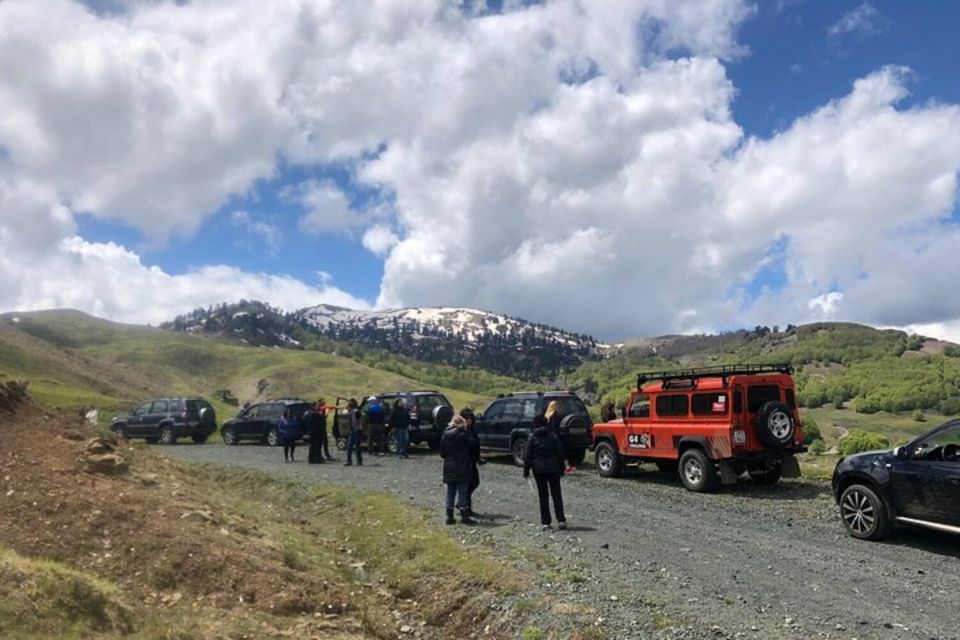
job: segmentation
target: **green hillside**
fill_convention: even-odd
[[[118,324],[69,310],[0,315],[0,379],[29,379],[32,396],[45,405],[66,408],[97,407],[107,413],[128,408],[140,399],[161,395],[196,394],[212,400],[221,416],[231,415],[236,409],[214,398],[217,391],[229,390],[241,401],[277,396],[324,397],[331,400],[337,396],[354,397],[392,389],[439,388],[422,380],[370,367],[342,356],[322,352],[244,346],[215,339],[138,326]],[[481,394],[439,387],[457,407],[484,404],[489,398]]]

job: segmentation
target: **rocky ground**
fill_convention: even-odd
[[[533,588],[496,606],[508,609],[523,637],[567,637],[575,631],[582,638],[959,638],[957,595],[960,591],[960,538],[918,530],[900,530],[882,544],[857,541],[844,534],[826,484],[789,480],[771,488],[745,483],[710,496],[688,493],[672,475],[637,470],[618,480],[604,479],[585,469],[563,481],[570,530],[541,532],[534,492],[508,460],[497,458],[482,469],[483,483],[476,496],[476,509],[486,515],[478,526],[457,525],[449,530],[465,544],[491,548],[506,561],[534,578]],[[160,448],[167,455],[189,461],[253,468],[303,481],[341,483],[392,494],[399,500],[436,511],[438,521],[442,518],[439,458],[424,449],[408,460],[367,457],[365,466],[283,464],[281,451],[263,446],[181,445]]]

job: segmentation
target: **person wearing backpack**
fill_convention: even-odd
[[[533,430],[527,439],[523,472],[524,478],[529,478],[532,470],[538,492],[541,522],[544,530],[552,529],[549,499],[551,496],[559,529],[567,529],[560,481],[564,473],[564,455],[562,443],[543,415],[538,415],[534,417]]]
[[[372,396],[368,400],[365,409],[365,413],[367,417],[368,429],[368,452],[373,455],[380,456],[386,452],[385,425],[385,412],[384,407],[379,398]]]

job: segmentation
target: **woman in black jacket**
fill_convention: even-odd
[[[543,415],[539,415],[534,418],[534,428],[527,440],[524,469],[524,477],[528,479],[532,469],[538,490],[541,521],[544,529],[551,529],[551,524],[548,491],[553,500],[555,515],[560,529],[567,529],[564,511],[560,480],[564,472],[564,454],[561,442]]]
[[[446,485],[446,524],[454,524],[454,505],[459,509],[462,522],[466,524],[475,524],[468,513],[468,488],[471,476],[472,460],[472,450],[470,440],[466,432],[464,419],[460,416],[455,416],[441,438],[440,447],[440,454],[444,461],[443,468],[443,481]]]
[[[480,483],[479,466],[485,463],[481,456],[481,450],[478,436],[475,431],[476,417],[472,409],[465,408],[460,411],[460,416],[464,419],[466,427],[466,432],[470,440],[471,450],[471,476],[467,491],[467,505],[468,516],[475,518],[480,516],[472,509],[473,504],[472,497]]]

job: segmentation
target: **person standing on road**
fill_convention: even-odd
[[[356,399],[350,399],[347,405],[347,416],[348,429],[346,450],[347,452],[347,460],[344,466],[352,466],[352,456],[355,451],[357,460],[357,466],[362,466],[363,463],[360,442],[361,444],[360,420],[358,404]]]
[[[440,454],[443,459],[443,481],[446,486],[446,524],[451,525],[455,523],[454,514],[454,506],[459,509],[461,520],[464,524],[477,524],[469,515],[467,493],[471,476],[472,456],[470,440],[466,432],[466,422],[460,415],[454,417],[449,426],[444,432],[440,444]]]
[[[298,426],[290,408],[285,408],[278,425],[278,433],[284,452],[284,457],[285,461],[294,462],[294,454],[296,446],[296,440],[298,436]]]
[[[397,444],[397,454],[400,459],[404,459],[408,458],[410,416],[403,399],[399,398],[394,402],[389,421],[389,425]]]
[[[369,431],[368,444],[368,452],[373,455],[380,456],[386,452],[385,431],[385,411],[383,405],[377,397],[373,396],[368,399],[365,410],[367,418]]]
[[[465,408],[460,411],[460,416],[464,419],[466,427],[466,432],[470,441],[471,457],[471,475],[467,491],[467,507],[468,515],[473,518],[479,517],[477,513],[472,509],[472,496],[480,484],[479,465],[485,464],[485,460],[481,459],[481,453],[479,439],[475,431],[476,418],[475,414],[471,408]]]
[[[321,399],[316,402],[304,416],[304,424],[309,436],[308,464],[314,464],[324,463],[323,448],[327,444],[326,423],[323,400]]]
[[[532,469],[538,492],[541,521],[544,530],[552,528],[549,504],[549,495],[553,498],[554,509],[559,529],[567,529],[560,482],[564,469],[563,463],[564,455],[562,444],[544,416],[539,415],[534,418],[534,428],[527,440],[523,476],[528,479]]]
[[[559,440],[560,437],[560,425],[563,419],[563,416],[560,411],[560,403],[556,400],[551,400],[548,405],[544,417],[546,418],[549,428]],[[561,473],[565,472],[571,474],[576,471],[576,466],[567,464],[566,458],[561,458],[562,469]]]

